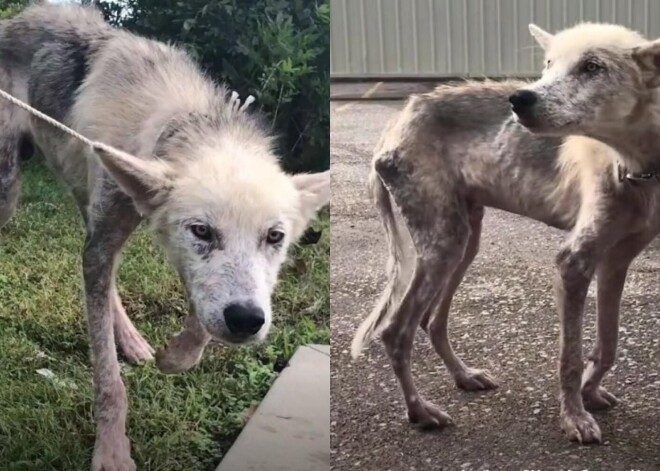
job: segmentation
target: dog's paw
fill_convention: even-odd
[[[102,435],[96,440],[92,462],[92,471],[136,471],[136,466],[130,455],[130,444],[128,438],[125,436],[110,438],[113,436],[109,434],[104,436]]]
[[[136,329],[128,329],[116,333],[118,343],[125,358],[131,363],[140,363],[146,361],[153,360],[155,351],[147,341],[142,336]]]
[[[595,411],[600,410],[608,409],[616,405],[619,401],[614,395],[610,393],[602,387],[598,387],[597,389],[586,390],[582,389],[582,396],[584,405],[587,410]]]
[[[564,412],[561,416],[561,426],[563,430],[572,441],[576,441],[582,444],[595,443],[601,443],[601,432],[597,423],[591,414],[585,411],[579,413],[569,414]]]
[[[469,368],[462,372],[457,374],[454,378],[457,387],[463,390],[468,391],[489,390],[497,388],[498,385],[495,379],[487,370],[482,370]]]
[[[167,348],[158,350],[156,353],[156,366],[162,373],[171,374],[181,373],[187,371],[195,366],[201,358],[202,351],[194,352],[186,350],[178,350],[168,346]]]
[[[195,366],[201,359],[203,352],[211,337],[205,330],[197,318],[194,314],[189,314],[184,323],[184,329],[170,338],[167,347],[156,352],[156,365],[161,372],[168,374],[180,373],[188,370]]]
[[[169,343],[165,349],[161,349],[156,352],[156,365],[159,370],[166,374],[174,374],[187,371],[195,366],[201,359],[206,344],[198,342],[189,336],[184,333],[176,335],[170,339]]]
[[[442,428],[453,423],[452,419],[448,414],[438,407],[431,403],[426,401],[420,401],[422,402],[417,402],[415,407],[408,410],[408,417],[410,422],[416,427],[425,430],[438,428]]]

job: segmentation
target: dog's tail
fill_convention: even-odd
[[[388,279],[387,284],[381,296],[374,309],[358,328],[352,342],[351,351],[353,358],[357,358],[365,347],[386,327],[393,307],[401,296],[400,289],[403,266],[405,243],[398,223],[394,213],[391,196],[374,167],[373,167],[369,177],[369,187],[371,195],[379,211],[385,230],[389,247],[389,257],[387,267],[387,273]]]

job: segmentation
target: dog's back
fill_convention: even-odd
[[[170,45],[138,36],[125,31],[117,31],[116,35],[104,44],[94,60],[77,96],[76,102],[71,111],[72,125],[84,134],[138,155],[150,155],[155,140],[173,115],[194,113],[213,114],[225,107],[226,91],[203,74],[197,65],[184,51]]]
[[[85,63],[87,56],[103,42],[115,34],[115,30],[105,23],[100,13],[95,9],[72,5],[45,5],[31,6],[15,17],[0,22],[0,87],[22,100],[30,102],[57,119],[64,118],[58,111],[63,108],[62,103],[72,96],[81,81],[85,71],[79,65]],[[0,106],[0,228],[13,214],[17,203],[19,186],[18,161],[22,143],[31,140],[28,116],[22,111],[5,101]],[[42,99],[43,103],[34,103],[36,94],[36,99]],[[53,86],[53,80],[57,80],[57,86]],[[63,75],[68,80],[59,80]]]
[[[96,9],[72,5],[39,5],[28,8],[15,18],[0,23],[0,87],[45,113],[88,136],[142,156],[150,155],[157,139],[172,116],[176,114],[223,115],[226,103],[226,91],[205,76],[187,54],[175,47],[141,37],[109,26]],[[24,112],[7,103],[0,103],[0,115],[5,126],[0,134],[0,140],[11,142],[10,149],[0,156],[0,226],[10,217],[16,202],[18,174],[16,162],[21,135],[29,135],[38,149],[47,149],[44,155],[52,168],[84,205],[88,191],[88,163],[84,153],[70,147],[78,145],[62,138],[57,131],[41,122],[31,125]]]
[[[105,39],[112,35],[115,30],[105,23],[99,11],[92,8],[75,5],[52,5],[46,4],[31,6],[12,19],[5,20],[0,23],[0,51],[3,66],[10,66],[15,69],[24,69],[29,68],[35,53],[45,44],[52,42],[58,42],[78,44],[92,44],[96,41]]]

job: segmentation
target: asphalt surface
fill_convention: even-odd
[[[582,446],[568,441],[559,428],[557,364],[558,326],[552,295],[553,259],[564,233],[536,222],[497,210],[486,210],[481,249],[455,298],[450,321],[450,335],[456,351],[469,366],[489,369],[501,386],[492,392],[468,393],[457,389],[425,336],[419,332],[415,342],[413,373],[422,396],[447,410],[457,425],[435,432],[419,432],[407,423],[402,397],[380,342],[376,342],[355,362],[349,355],[351,338],[359,322],[369,313],[385,282],[386,247],[380,223],[365,190],[372,150],[387,120],[401,107],[401,102],[337,103],[331,105],[331,156],[332,180],[331,235],[331,310],[332,314],[331,383],[331,460],[334,470],[552,470],[660,470],[660,242],[659,238],[637,258],[630,270],[623,301],[618,360],[603,384],[622,401],[610,411],[595,414],[603,433],[604,445]],[[594,290],[591,286],[585,321],[585,352],[594,340]]]

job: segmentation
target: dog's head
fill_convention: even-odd
[[[291,176],[283,172],[271,150],[269,139],[236,127],[207,138],[203,144],[196,138],[169,139],[168,144],[158,152],[158,159],[142,159],[126,154],[97,149],[103,166],[120,186],[132,199],[137,209],[148,218],[185,285],[193,309],[206,331],[218,340],[232,345],[262,340],[268,332],[271,322],[271,296],[290,244],[298,239],[317,210],[329,203],[330,191],[329,172]]]
[[[519,122],[534,133],[563,136],[571,134],[579,134],[597,138],[613,131],[621,131],[647,101],[651,90],[659,85],[658,69],[660,65],[660,43],[650,43],[637,33],[618,25],[584,23],[553,35],[534,25],[530,25],[530,31],[545,53],[545,67],[541,79],[518,91],[510,97],[514,112]]]

